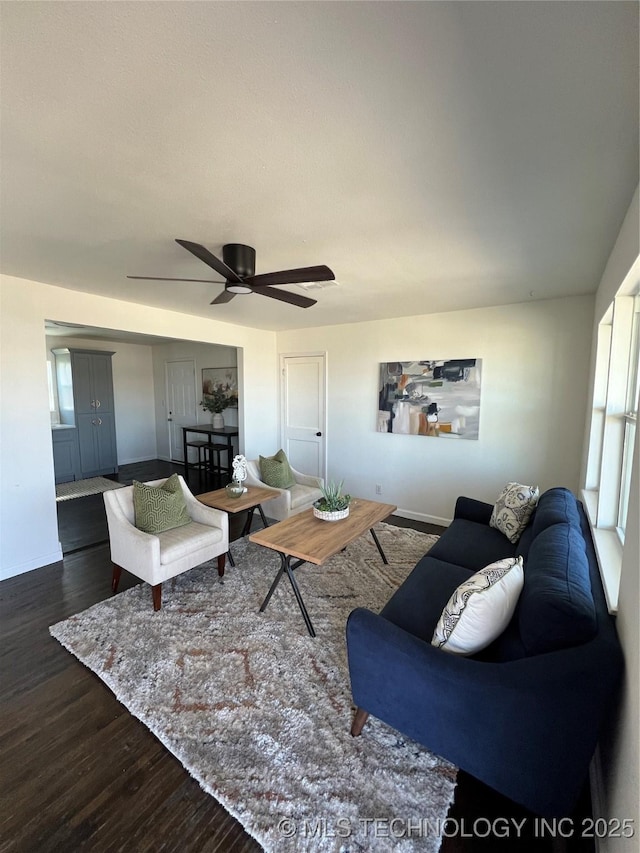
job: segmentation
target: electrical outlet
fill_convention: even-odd
[[[376,484],[375,489],[376,496],[377,495],[381,495],[382,493],[382,487],[380,484]]]

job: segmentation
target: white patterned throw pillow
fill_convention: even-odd
[[[496,528],[506,536],[513,544],[517,543],[529,520],[537,504],[539,496],[539,488],[512,482],[507,484],[498,497],[494,506],[490,520],[490,526]]]
[[[473,654],[485,648],[503,632],[512,618],[520,594],[524,584],[522,556],[499,560],[482,569],[458,586],[448,601],[436,626],[431,643],[444,651],[461,655]]]

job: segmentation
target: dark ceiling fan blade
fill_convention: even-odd
[[[299,307],[306,308],[313,306],[317,301],[304,296],[292,293],[288,291],[281,291],[268,287],[262,286],[255,289],[254,293],[270,297]]]
[[[202,245],[189,241],[176,238],[176,242],[194,255],[199,259],[222,275],[225,279],[236,282],[242,281],[236,272],[215,256]]]
[[[227,303],[233,299],[237,294],[231,291],[225,289],[213,300],[211,301],[210,305],[222,304]]]
[[[334,280],[335,276],[331,269],[324,265],[280,271],[252,276],[244,279],[244,282],[252,286],[279,285]]]
[[[174,278],[141,276],[127,276],[128,279],[143,280],[166,281],[194,282],[211,283],[221,284],[225,282],[211,280],[191,279]]]

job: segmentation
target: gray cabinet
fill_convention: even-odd
[[[56,357],[56,371],[61,422],[75,426],[77,453],[79,461],[77,479],[117,472],[117,458],[112,368],[112,352],[62,348],[53,350]],[[58,477],[58,469],[56,465],[56,481]]]
[[[88,477],[106,473],[114,473],[117,469],[114,413],[94,412],[90,414],[81,414],[77,415],[78,440],[82,477]]]
[[[74,426],[61,426],[52,428],[52,434],[55,480],[55,484],[69,482],[80,478],[80,465],[77,430]]]

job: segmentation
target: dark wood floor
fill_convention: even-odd
[[[174,851],[178,853],[257,850],[261,849],[214,799],[206,794],[150,732],[124,709],[105,685],[48,635],[48,626],[110,596],[111,569],[108,544],[99,544],[67,554],[63,562],[0,582],[0,852],[41,853]],[[593,848],[574,838],[564,845],[533,837],[533,816],[461,772],[450,816],[450,829],[460,829],[442,843],[442,853],[467,853],[479,851],[532,851],[585,853]],[[498,828],[511,818],[527,818],[522,838],[491,836],[485,839],[473,835],[474,821],[498,820]],[[82,509],[83,498],[65,503],[68,542],[80,543],[87,515],[95,518],[95,531],[99,531],[99,513]],[[171,474],[169,463],[146,463],[120,472],[120,477],[144,480]],[[439,528],[405,520],[387,519],[435,533]],[[125,572],[120,583],[123,590],[139,582]],[[573,819],[577,820],[589,812],[586,795]]]

